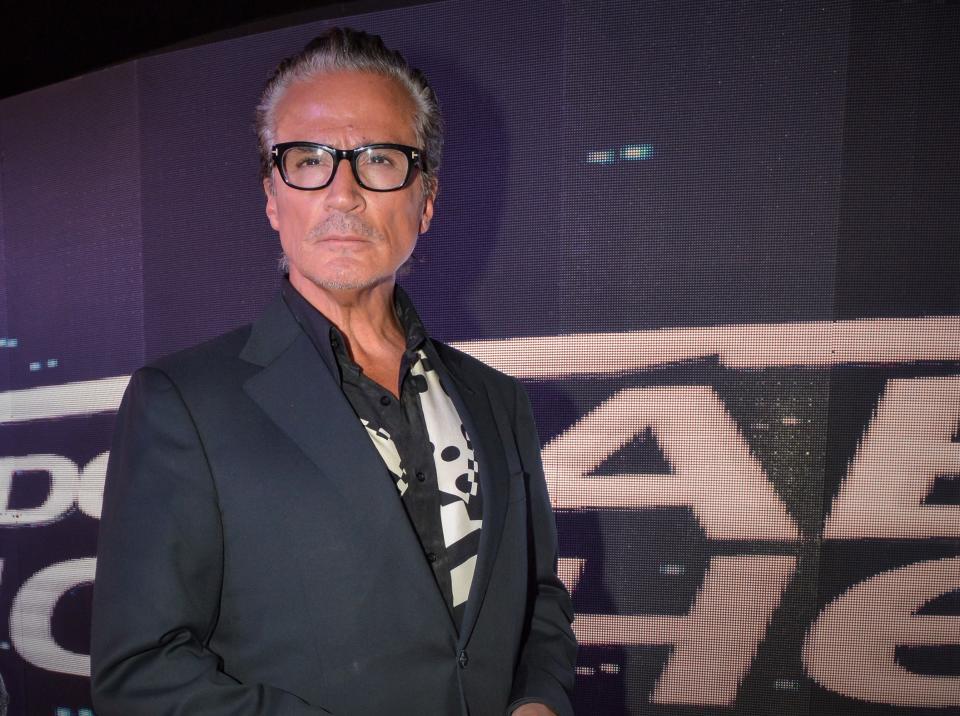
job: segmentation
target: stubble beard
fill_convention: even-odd
[[[311,271],[303,272],[303,276],[322,289],[334,291],[359,290],[369,288],[395,278],[395,274],[384,275],[374,274],[344,268],[324,273]],[[376,242],[386,241],[381,233],[358,217],[341,214],[332,214],[311,229],[304,240],[304,245],[313,245],[322,241],[323,237],[330,234],[350,234]],[[291,262],[288,256],[282,252],[279,262],[280,270],[286,273],[290,270]]]
[[[351,277],[344,275],[331,276],[325,276],[309,277],[311,281],[322,288],[331,291],[339,291],[358,290],[370,288],[392,278],[391,276]]]

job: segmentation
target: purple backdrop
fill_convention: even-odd
[[[500,5],[458,0],[361,15],[340,21],[381,35],[431,78],[446,114],[447,138],[437,215],[404,282],[432,332],[524,380],[534,400],[561,538],[561,573],[573,592],[581,647],[576,702],[581,714],[933,714],[957,712],[960,701],[960,150],[954,112],[960,104],[960,6],[954,3],[529,3]],[[315,23],[157,55],[0,102],[0,670],[15,715],[91,716],[88,682],[89,609],[104,466],[114,411],[129,373],[144,362],[249,321],[276,290],[278,244],[263,214],[251,110],[272,67],[327,25]]]

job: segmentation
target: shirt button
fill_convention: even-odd
[[[434,563],[436,562],[438,558],[436,554],[432,552],[428,552],[426,556],[429,562]]]
[[[422,483],[426,480],[426,475],[421,471],[420,471],[416,473],[416,477],[418,481]]]
[[[458,656],[458,663],[460,667],[465,669],[467,667],[469,659],[466,650],[461,650]]]
[[[385,395],[380,398],[380,401],[381,405],[386,406],[390,405],[391,401],[390,397],[389,397]]]

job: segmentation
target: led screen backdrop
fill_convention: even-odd
[[[580,714],[956,714],[960,698],[960,153],[955,111],[960,104],[960,9],[956,3],[484,3],[462,0],[349,17],[348,24],[381,34],[433,79],[447,118],[447,142],[437,214],[404,281],[432,332],[523,380],[534,401],[561,541],[560,571],[574,595],[580,651],[576,703]],[[251,112],[271,67],[326,26],[318,22],[154,56],[0,102],[0,267],[0,669],[14,715],[89,716],[89,612],[102,486],[113,415],[129,374],[142,363],[249,321],[277,289],[277,242],[264,217]]]

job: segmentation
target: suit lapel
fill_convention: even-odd
[[[244,390],[305,455],[316,465],[318,471],[343,499],[357,536],[377,553],[388,549],[396,554],[398,571],[417,576],[408,582],[420,585],[426,600],[437,599],[439,608],[448,612],[392,480],[388,477],[385,466],[339,386],[309,338],[300,328],[282,300],[278,299],[254,326],[241,358],[265,367],[245,383]]]
[[[457,355],[451,352],[445,352],[442,360],[434,362],[441,366],[441,379],[462,418],[472,442],[479,467],[481,492],[483,503],[483,519],[477,563],[460,631],[459,643],[462,647],[467,643],[478,616],[495,561],[503,529],[508,501],[508,484],[509,470],[497,428],[489,395],[479,380],[469,380]],[[428,354],[433,352],[432,347],[428,342]]]
[[[386,486],[395,492],[395,488],[386,477],[384,465],[373,447],[362,426],[308,337],[302,333],[288,349],[272,363],[246,382],[245,390],[273,421],[313,462],[361,518],[365,518],[377,526],[386,526],[402,515],[402,506]]]

